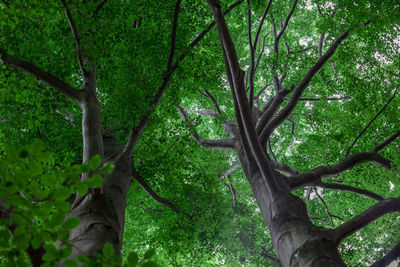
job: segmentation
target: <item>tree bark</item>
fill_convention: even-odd
[[[102,193],[99,195],[89,193],[82,197],[77,198],[70,212],[67,217],[77,217],[81,219],[80,225],[71,231],[69,241],[73,246],[73,251],[70,258],[75,258],[79,255],[84,255],[91,258],[94,252],[101,252],[106,242],[111,243],[114,247],[115,254],[120,256],[123,240],[123,235],[125,216],[126,199],[131,181],[131,159],[126,157],[121,153],[122,149],[117,143],[115,139],[109,137],[104,139],[104,149],[106,162],[113,164],[115,167],[112,173],[103,176],[103,182]]]

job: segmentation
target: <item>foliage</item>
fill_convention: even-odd
[[[181,120],[176,110],[179,104],[191,110],[214,110],[214,103],[197,92],[205,87],[218,101],[222,114],[218,119],[191,115],[198,134],[206,139],[221,139],[224,130],[222,124],[228,119],[235,120],[232,97],[227,84],[223,59],[216,30],[212,30],[188,55],[175,72],[160,105],[140,138],[133,157],[135,167],[155,191],[190,216],[175,213],[151,198],[137,183],[133,182],[128,196],[122,256],[130,267],[138,263],[138,255],[144,255],[141,265],[150,267],[153,260],[163,266],[213,266],[225,264],[231,266],[258,266],[273,262],[262,255],[272,247],[268,233],[242,170],[237,170],[228,178],[218,179],[237,159],[233,152],[206,151],[190,138],[194,130]],[[318,37],[324,34],[327,48],[345,28],[355,29],[350,38],[344,42],[324,68],[316,75],[302,97],[319,99],[319,101],[303,101],[297,105],[291,118],[295,123],[294,132],[289,120],[282,124],[271,137],[271,144],[278,161],[289,164],[301,171],[340,162],[354,139],[393,94],[399,79],[399,9],[394,1],[303,1],[299,4],[281,41],[279,59],[272,52],[272,35],[265,36],[266,47],[255,78],[255,93],[272,81],[271,74],[287,74],[282,86],[287,89],[298,83],[318,57],[318,48],[298,52],[310,46],[318,46]],[[78,222],[64,219],[71,206],[68,198],[74,193],[84,194],[101,182],[99,174],[81,184],[78,174],[99,167],[100,159],[93,159],[88,166],[82,165],[82,111],[71,100],[30,75],[0,64],[0,147],[8,146],[1,151],[0,176],[0,198],[6,209],[12,209],[9,219],[1,219],[1,265],[7,261],[26,266],[26,255],[20,252],[29,247],[38,248],[44,246],[49,264],[69,256],[68,243],[62,248],[55,246],[55,240],[67,241],[68,233]],[[101,1],[68,1],[86,54],[97,60],[97,94],[102,110],[103,133],[114,134],[122,145],[128,137],[130,130],[144,114],[146,107],[164,78],[170,40],[170,31],[175,1],[108,1],[95,17],[92,13]],[[83,86],[76,59],[75,44],[60,1],[19,0],[10,2],[10,9],[0,2],[0,49],[37,65],[79,89]],[[390,250],[399,239],[399,217],[387,215],[346,240],[340,249],[347,264],[354,266],[372,263]],[[369,189],[386,198],[399,196],[399,170],[387,171],[372,164],[358,166],[331,181]],[[175,59],[187,51],[187,44],[213,20],[205,1],[182,1],[177,33]],[[352,148],[351,153],[369,151],[399,129],[400,101],[398,94],[390,104]],[[347,221],[375,202],[352,193],[325,189],[319,192],[333,214]],[[247,4],[243,3],[226,18],[243,68],[248,70],[250,62],[247,25]],[[340,225],[342,221],[335,217],[332,225],[323,205],[316,196],[307,202],[310,216],[322,218],[314,224],[330,228]],[[267,1],[250,1],[252,16],[251,34],[255,34]],[[293,1],[273,1],[272,11],[275,21],[284,21]],[[103,251],[93,260],[106,264],[121,263],[121,259],[113,255],[107,244]],[[380,153],[400,166],[399,145],[397,140]],[[257,46],[260,53],[263,35],[271,31],[272,18],[268,16]],[[260,97],[259,105],[263,107],[274,93],[270,87]],[[237,191],[237,202],[233,204],[232,193],[225,184],[232,184]],[[371,18],[375,20],[367,27],[355,28]],[[223,10],[236,1],[222,1]],[[304,198],[308,188],[294,192]],[[351,96],[338,102],[328,98]],[[27,146],[35,137],[42,140]],[[89,264],[86,258],[77,258],[82,263]],[[322,16],[317,11],[317,3],[322,9]],[[149,257],[155,247],[157,254]],[[16,227],[12,232],[6,227]]]

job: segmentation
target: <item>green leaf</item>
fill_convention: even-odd
[[[69,260],[64,261],[64,265],[67,267],[77,267],[79,266],[77,262],[71,259],[67,259]]]
[[[96,155],[92,157],[89,161],[88,165],[90,170],[94,170],[98,168],[100,165],[102,161],[100,155]]]
[[[105,258],[107,259],[111,259],[111,258],[114,254],[114,248],[112,244],[110,243],[106,243],[104,246],[102,251]]]
[[[78,255],[80,256],[77,256],[77,260],[82,263],[87,263],[88,265],[89,261],[88,257],[82,255]]]
[[[94,174],[92,177],[88,178],[85,182],[89,187],[95,188],[99,188],[101,187],[103,182],[103,178],[98,174]]]
[[[128,259],[128,265],[132,267],[133,267],[137,266],[139,258],[138,259],[138,254],[135,252],[131,252],[128,256],[127,261]]]
[[[104,173],[111,174],[114,169],[114,165],[110,164],[111,163],[106,163],[99,171],[99,173]]]
[[[156,251],[156,250],[155,248],[151,248],[147,250],[144,255],[144,259],[148,259],[154,256],[154,255]]]
[[[79,183],[76,185],[76,189],[78,193],[82,196],[86,195],[88,190],[88,185],[85,183]]]

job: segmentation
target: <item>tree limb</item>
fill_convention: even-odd
[[[107,2],[109,0],[104,0],[98,4],[94,12],[93,13],[95,17],[101,9]]]
[[[263,129],[260,136],[260,140],[264,145],[274,130],[287,118],[296,106],[302,94],[318,71],[323,67],[328,60],[334,53],[339,46],[349,35],[349,31],[345,30],[333,43],[323,56],[319,58],[315,64],[311,67],[301,82],[294,88],[292,96],[287,104],[272,121],[267,124]]]
[[[241,165],[240,161],[236,161],[230,168],[226,170],[223,174],[219,175],[219,178],[225,178],[227,177],[234,171],[239,167],[241,166]]]
[[[31,63],[10,55],[0,48],[0,56],[1,54],[0,62],[5,65],[21,70],[30,74],[34,76],[38,79],[52,87],[73,100],[77,103],[79,103],[81,99],[82,95],[82,91],[74,88],[62,80],[55,76],[39,68]]]
[[[240,132],[242,139],[247,141],[251,151],[245,152],[252,156],[253,156],[259,168],[267,188],[271,196],[282,193],[281,186],[275,177],[267,157],[265,155],[258,138],[252,119],[252,115],[244,86],[244,73],[240,66],[235,48],[227,25],[220,8],[219,1],[215,0],[207,0],[209,6],[215,19],[218,33],[224,55],[224,59],[229,78],[232,92],[235,103],[235,112],[237,115]]]
[[[132,165],[132,174],[134,178],[149,195],[156,201],[168,208],[179,214],[180,213],[190,218],[191,218],[191,216],[180,210],[177,207],[167,200],[159,196],[150,186],[140,174],[136,172],[136,171]]]
[[[321,166],[301,174],[295,175],[288,178],[288,181],[292,190],[311,183],[318,181],[324,177],[334,177],[350,169],[359,164],[367,162],[373,162],[379,164],[387,169],[391,169],[391,161],[385,158],[374,152],[362,152],[351,155],[335,165],[329,166]]]
[[[400,85],[400,83],[396,88],[392,96],[391,97],[380,110],[370,121],[365,127],[359,134],[355,139],[346,152],[346,156],[348,156],[352,147],[353,147],[358,140],[364,133],[368,128],[375,120],[386,108],[394,98],[396,95],[398,89]]]
[[[383,200],[370,207],[366,210],[352,219],[344,223],[338,227],[333,230],[334,242],[338,245],[342,240],[351,235],[355,232],[361,229],[370,223],[374,221],[384,215],[391,212],[400,211],[400,198],[390,198]]]
[[[340,97],[328,97],[327,99],[315,98],[300,98],[299,101],[311,101],[309,102],[316,101],[326,100],[329,101],[338,101],[348,99],[354,96],[354,94],[351,94],[351,95]],[[285,98],[285,101],[287,101],[290,99]]]
[[[184,53],[181,54],[181,55],[172,66],[171,69],[164,78],[162,84],[158,87],[154,96],[150,102],[139,122],[134,126],[132,130],[129,138],[125,145],[123,150],[123,154],[128,155],[132,155],[133,152],[139,137],[148,123],[155,109],[160,102],[163,94],[173,74],[178,67],[180,62],[185,59],[188,54],[204,37],[215,25],[215,20],[210,25],[198,35],[188,46]],[[224,13],[224,16],[228,14],[236,7],[243,3],[243,0],[241,0],[232,4]]]
[[[187,110],[188,113],[192,113],[201,115],[202,117],[206,117],[206,116],[214,118],[218,117],[219,115],[218,113],[210,110]]]
[[[199,92],[207,98],[211,100],[212,101],[217,112],[219,116],[221,115],[221,111],[218,103],[216,100],[209,91],[204,88],[203,87],[204,92],[203,92],[200,90],[198,90]]]
[[[80,40],[75,23],[73,19],[68,6],[65,0],[61,0],[62,4],[65,9],[65,14],[67,18],[76,46],[76,54],[78,62],[79,67],[83,75],[86,75],[86,71],[84,68],[84,64],[82,54],[82,48],[80,42]]]
[[[384,148],[399,137],[400,135],[400,130],[398,131],[389,138],[375,148],[373,149],[375,150],[372,151],[377,152],[383,149]]]
[[[398,243],[392,250],[381,259],[372,264],[370,267],[385,267],[387,266],[395,260],[400,257],[400,243]]]
[[[202,147],[217,150],[234,150],[235,148],[236,140],[234,139],[228,139],[210,140],[202,139],[196,131],[193,132],[195,133],[190,136]],[[179,105],[178,108],[178,112],[183,121],[187,121],[188,119],[188,115],[186,111],[183,107]],[[190,124],[190,127],[194,128],[194,124]]]
[[[383,197],[375,193],[368,190],[358,188],[348,185],[331,183],[327,183],[319,181],[313,183],[314,186],[318,186],[318,187],[331,189],[347,191],[355,193],[369,197],[376,200],[380,201],[384,199]]]

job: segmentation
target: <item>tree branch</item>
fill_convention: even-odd
[[[317,61],[309,70],[301,82],[294,88],[292,96],[289,102],[273,120],[266,125],[262,131],[260,137],[260,141],[262,142],[263,146],[269,138],[272,133],[290,114],[296,106],[302,94],[318,71],[323,67],[328,60],[334,53],[339,46],[349,35],[349,31],[345,30],[343,34],[339,36],[321,58],[320,56]]]
[[[252,115],[244,86],[244,73],[240,66],[235,48],[227,25],[220,8],[219,1],[215,0],[207,0],[209,6],[215,19],[218,33],[224,55],[225,63],[228,74],[231,78],[229,79],[234,100],[235,100],[235,112],[237,115],[241,137],[248,142],[251,151],[248,151],[254,158],[259,168],[267,188],[271,196],[282,193],[281,186],[273,174],[272,169],[259,141],[252,119]]]
[[[383,149],[384,148],[399,137],[400,135],[400,130],[398,131],[393,135],[382,143],[375,148],[373,149],[375,150],[372,151],[377,152]]]
[[[104,0],[98,4],[94,12],[93,11],[94,16],[96,16],[104,5],[106,4],[108,0]]]
[[[376,200],[380,201],[384,199],[383,197],[375,193],[368,190],[358,188],[348,185],[341,184],[327,183],[319,181],[315,182],[312,185],[324,188],[339,190],[347,191],[355,193],[369,197]]]
[[[207,98],[211,100],[212,101],[217,112],[219,116],[221,115],[221,111],[218,103],[214,97],[213,97],[209,91],[204,88],[203,87],[204,92],[203,92],[200,90],[198,90],[199,92]]]
[[[400,85],[400,83],[395,89],[393,94],[391,97],[381,109],[370,121],[366,126],[359,134],[355,139],[348,149],[347,148],[346,154],[346,158],[349,154],[351,149],[368,128],[375,120],[386,108],[389,104],[394,98],[396,95],[398,89]]]
[[[372,264],[370,267],[385,267],[387,266],[395,260],[400,257],[400,243],[398,243],[392,250],[381,259]]]
[[[190,218],[191,218],[191,216],[180,210],[177,207],[167,200],[159,196],[150,186],[140,174],[136,172],[136,171],[132,165],[132,174],[135,179],[148,194],[156,201],[168,208],[179,214],[180,213]]]
[[[333,230],[334,240],[335,244],[339,244],[342,240],[351,235],[355,232],[361,229],[370,223],[384,215],[391,212],[400,211],[400,198],[390,198],[383,200],[370,207],[366,210],[352,219],[344,223],[338,227]]]
[[[279,41],[287,27],[291,17],[293,14],[298,1],[299,0],[294,0],[293,4],[290,11],[285,20],[285,22],[279,33],[276,37],[274,41],[274,51],[277,53],[279,53],[279,47],[278,49],[279,43]]]
[[[76,47],[76,54],[78,62],[79,67],[83,75],[86,75],[86,71],[84,68],[84,64],[82,54],[82,50],[79,37],[76,26],[69,9],[67,4],[65,0],[61,0],[62,4],[65,9],[65,14],[67,18],[73,37],[75,41]]]
[[[321,166],[301,174],[296,175],[289,177],[288,181],[292,190],[311,183],[318,181],[324,177],[334,177],[350,169],[359,164],[369,162],[373,162],[379,164],[387,169],[391,169],[391,161],[381,156],[374,152],[362,152],[351,155],[335,165],[329,166]]]
[[[319,101],[323,100],[332,101],[338,101],[348,99],[354,96],[354,94],[351,94],[351,95],[340,97],[328,97],[327,99],[315,98],[300,98],[299,101]],[[287,101],[290,100],[286,98],[285,100]]]
[[[235,148],[236,140],[234,139],[228,139],[210,140],[202,139],[196,131],[193,132],[195,133],[190,136],[202,147],[217,150],[234,150]],[[186,111],[183,107],[179,105],[178,108],[178,112],[183,121],[187,121],[188,119],[188,115]],[[190,126],[194,129],[194,125],[190,122]]]
[[[223,174],[219,175],[219,178],[225,178],[227,177],[234,171],[239,167],[241,166],[241,165],[240,161],[236,161],[230,168],[226,170]]]
[[[219,115],[218,113],[210,110],[187,110],[188,113],[192,113],[201,115],[202,117],[206,117],[206,116],[214,118],[218,117]]]
[[[150,102],[139,122],[133,128],[129,138],[125,145],[122,153],[128,156],[132,155],[133,152],[139,137],[148,123],[155,109],[160,102],[163,94],[173,74],[178,67],[180,62],[186,58],[189,53],[204,37],[215,25],[215,20],[210,25],[198,35],[188,46],[185,52],[181,54],[181,55],[172,66],[171,71],[167,73],[163,80],[162,84],[158,87],[154,96]],[[232,4],[223,14],[226,15],[230,13],[233,9],[243,3],[243,0],[241,0]]]
[[[82,91],[74,88],[62,80],[55,76],[39,68],[31,63],[10,55],[0,48],[0,56],[1,54],[0,62],[5,65],[21,70],[30,74],[52,87],[73,100],[77,103],[79,103],[81,99],[82,95]]]

